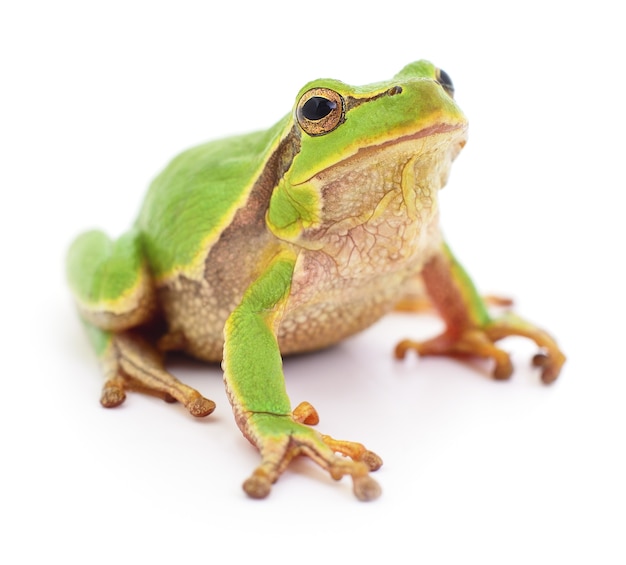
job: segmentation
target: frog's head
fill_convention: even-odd
[[[386,223],[386,229],[406,232],[406,225],[422,226],[436,217],[436,193],[446,182],[450,165],[466,141],[467,121],[453,99],[453,85],[447,74],[426,61],[417,61],[405,67],[390,80],[361,87],[350,86],[336,80],[324,79],[308,83],[298,94],[288,130],[292,141],[291,161],[274,190],[267,216],[268,226],[278,236],[308,247],[321,247],[330,233],[346,234],[358,226]]]

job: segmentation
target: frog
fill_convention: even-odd
[[[80,234],[71,245],[66,260],[67,278],[80,317],[105,375],[100,402],[107,409],[120,405],[132,390],[180,403],[195,417],[211,415],[216,404],[169,373],[165,363],[170,352],[180,352],[210,363],[221,363],[225,388],[238,428],[260,453],[260,463],[242,484],[251,499],[264,499],[295,457],[306,456],[337,480],[349,475],[354,493],[360,501],[375,500],[382,490],[371,474],[383,465],[381,457],[360,442],[335,438],[316,430],[320,415],[306,400],[293,407],[287,392],[283,368],[283,356],[323,350],[363,330],[397,308],[419,312],[427,307],[440,315],[445,325],[440,335],[422,341],[403,339],[393,353],[400,360],[413,350],[419,356],[486,359],[493,364],[493,379],[506,380],[514,373],[510,355],[496,344],[506,336],[522,336],[534,342],[538,350],[532,361],[546,385],[556,381],[566,358],[551,334],[507,309],[496,313],[449,248],[440,228],[438,194],[446,184],[452,163],[467,142],[468,121],[456,102],[451,76],[427,60],[409,63],[389,80],[356,87],[334,79],[317,79],[300,88],[291,111],[268,129],[207,142],[182,152],[153,180],[131,230],[114,239],[98,229]]]

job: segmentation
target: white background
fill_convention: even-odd
[[[624,125],[623,30],[615,2],[350,2],[246,3],[238,2],[5,2],[0,9],[0,121],[2,379],[0,500],[2,551],[9,564],[63,559],[64,563],[230,561],[256,560],[304,563],[385,559],[385,563],[624,563],[626,520],[624,317]],[[358,85],[388,78],[408,62],[421,57],[432,59],[454,78],[458,101],[470,119],[470,141],[457,161],[441,200],[446,236],[483,291],[516,297],[518,311],[553,331],[569,357],[560,381],[544,388],[527,362],[535,349],[521,339],[503,342],[515,359],[517,371],[510,383],[491,383],[486,365],[463,365],[447,360],[392,360],[391,351],[399,338],[430,336],[440,328],[437,319],[394,316],[330,351],[286,361],[287,385],[294,404],[306,398],[319,409],[323,433],[363,442],[382,456],[386,465],[376,474],[384,493],[376,503],[361,504],[352,496],[348,479],[336,484],[304,459],[293,464],[264,502],[248,500],[239,487],[259,460],[234,424],[217,369],[178,359],[171,370],[218,403],[218,410],[206,420],[195,420],[181,408],[133,393],[118,410],[104,410],[98,403],[101,381],[97,364],[79,325],[63,278],[64,251],[82,229],[101,226],[115,236],[131,225],[149,181],[179,150],[207,139],[269,126],[287,112],[303,82],[325,75]]]

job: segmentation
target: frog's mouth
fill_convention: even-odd
[[[359,156],[360,152],[377,151],[383,150],[388,147],[426,138],[431,138],[436,139],[440,142],[449,138],[448,142],[451,148],[457,148],[454,156],[456,157],[466,142],[467,124],[463,122],[454,124],[443,123],[430,126],[413,133],[401,136],[379,144],[362,148],[356,153],[355,157]]]
[[[348,167],[360,160],[376,160],[375,153],[383,155],[386,149],[393,147],[420,141],[419,145],[413,150],[420,153],[425,153],[434,149],[439,151],[447,147],[449,151],[448,155],[450,162],[456,158],[467,141],[467,122],[458,123],[439,123],[408,134],[402,135],[374,145],[368,145],[359,148],[350,155],[320,171],[302,183],[309,182],[316,178],[323,177],[337,167]],[[428,147],[436,144],[436,148]]]

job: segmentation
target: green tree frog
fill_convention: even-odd
[[[399,304],[418,306],[413,289],[420,286],[445,323],[444,333],[425,342],[405,340],[395,348],[398,359],[411,349],[420,355],[471,356],[494,359],[494,378],[507,379],[513,371],[509,356],[494,343],[514,334],[532,339],[540,349],[534,360],[547,384],[556,379],[566,358],[549,334],[510,312],[493,318],[473,284],[442,238],[438,221],[438,191],[445,185],[452,162],[466,143],[467,120],[455,102],[451,77],[423,59],[408,65],[390,80],[358,87],[327,79],[309,82],[297,94],[293,111],[267,130],[207,143],[179,154],[152,183],[133,228],[114,241],[98,230],[84,233],[71,245],[67,260],[68,281],[106,377],[100,402],[107,408],[120,405],[129,389],[180,402],[196,417],[211,414],[216,404],[174,377],[163,366],[164,353],[177,349],[203,360],[222,363],[225,386],[239,429],[260,452],[261,462],[242,486],[249,497],[264,498],[295,456],[306,455],[337,479],[349,474],[358,500],[372,500],[380,495],[380,487],[370,474],[383,464],[380,457],[359,443],[335,439],[313,430],[319,416],[306,401],[293,409],[286,391],[281,356],[324,348],[368,327]]]

